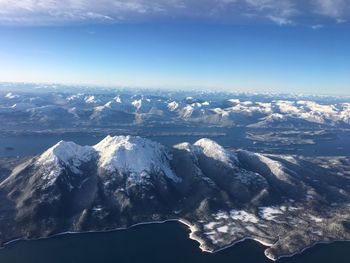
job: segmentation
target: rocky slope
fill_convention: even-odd
[[[177,219],[188,225],[191,230],[191,237],[199,242],[202,250],[212,252],[219,250],[245,238],[255,239],[268,247],[265,253],[267,257],[274,260],[280,257],[294,254],[320,241],[350,240],[350,158],[317,158],[309,159],[293,156],[263,155],[242,150],[228,151],[210,139],[201,139],[193,144],[183,143],[168,148],[158,143],[138,137],[127,136],[107,137],[94,146],[81,146],[74,143],[61,141],[40,155],[23,161],[13,167],[10,175],[1,176],[0,191],[0,241],[2,245],[14,239],[30,239],[50,236],[64,232],[104,231],[129,227],[137,223]]]

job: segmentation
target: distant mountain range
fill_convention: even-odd
[[[129,136],[107,137],[94,146],[81,146],[71,142],[61,141],[40,155],[9,166],[9,159],[2,162],[1,169],[10,171],[0,180],[0,241],[2,245],[12,240],[46,237],[65,232],[103,231],[126,228],[139,223],[178,220],[189,226],[191,231],[190,237],[198,241],[202,250],[212,252],[219,250],[247,238],[254,239],[268,246],[265,255],[273,260],[296,253],[316,243],[350,239],[350,158],[344,157],[320,158],[310,158],[282,155],[264,155],[243,150],[231,151],[204,137],[193,144],[183,143],[168,147],[144,138]],[[288,112],[296,105],[303,107],[315,107],[330,116],[335,108],[306,102],[293,105],[277,102],[273,105],[287,105]],[[136,107],[138,112],[149,111],[155,104],[142,98]],[[236,101],[236,107],[252,108],[251,104]],[[176,104],[172,103],[169,110],[174,110]],[[85,96],[81,96],[83,103],[87,103]],[[116,98],[112,104],[119,105]],[[123,110],[128,104],[121,104]]]
[[[159,92],[158,96],[152,95],[145,91],[139,95],[132,95],[128,93],[119,93],[111,92],[107,93],[65,92],[40,92],[36,91],[28,92],[0,92],[0,121],[4,124],[2,129],[25,128],[67,128],[78,127],[85,128],[108,127],[123,127],[133,125],[201,125],[222,127],[233,126],[246,126],[250,128],[350,128],[350,102],[340,98],[326,99],[311,97],[307,98],[291,97],[277,99],[268,95],[236,95],[228,93],[210,94],[200,94],[196,93],[192,96],[186,96],[182,93]]]

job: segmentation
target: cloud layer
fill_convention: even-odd
[[[187,19],[219,23],[274,23],[280,25],[307,25],[311,27],[320,28],[322,23],[342,23],[350,19],[350,0],[101,0],[97,1],[92,0],[0,0],[0,24],[7,25],[49,25],[53,24],[98,23],[139,22],[158,20],[180,20]]]

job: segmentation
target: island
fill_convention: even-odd
[[[25,158],[10,162],[8,158],[0,161],[0,168],[7,164],[6,175],[0,177],[0,245],[4,246],[11,241],[21,239],[27,240],[54,236],[58,234],[116,230],[128,228],[138,224],[163,222],[176,220],[188,226],[191,232],[189,237],[198,241],[202,250],[211,253],[224,249],[246,239],[252,239],[266,246],[265,255],[272,260],[294,255],[320,242],[330,242],[350,239],[350,157],[306,157],[291,155],[276,155],[256,153],[241,149],[229,150],[209,139],[203,138],[192,144],[186,142],[167,147],[157,142],[135,136],[108,136],[93,146],[81,146],[72,142],[61,141],[38,156]]]

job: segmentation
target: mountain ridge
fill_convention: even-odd
[[[180,220],[190,227],[191,237],[200,242],[202,251],[214,252],[249,237],[268,246],[265,255],[274,260],[297,252],[317,242],[350,239],[350,230],[348,226],[350,222],[350,178],[346,172],[350,164],[350,158],[308,159],[296,156],[268,155],[241,150],[233,151],[224,148],[212,140],[203,138],[194,143],[181,143],[169,148],[145,138],[130,136],[108,136],[95,146],[80,146],[74,143],[61,141],[40,155],[27,160],[13,167],[11,175],[0,183],[0,196],[3,201],[0,207],[0,243],[3,245],[14,239],[29,239],[52,236],[64,232],[104,231],[130,227],[136,224],[172,220]]]

